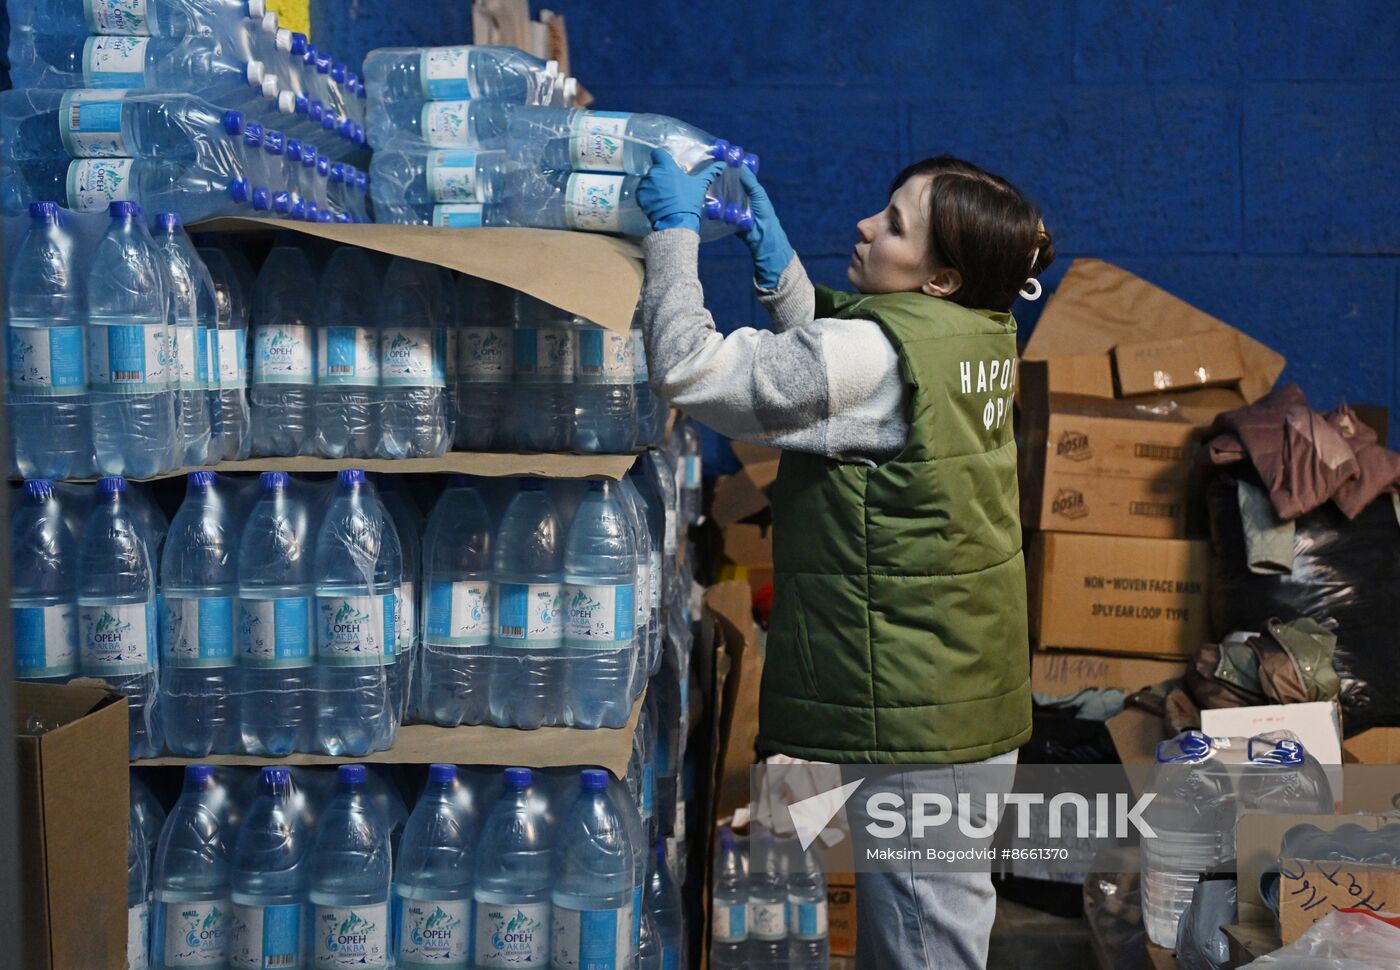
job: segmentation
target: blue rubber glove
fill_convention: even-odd
[[[693,175],[687,175],[667,152],[659,148],[653,150],[651,156],[652,166],[642,178],[636,190],[637,201],[654,229],[688,228],[698,234],[707,190],[718,179],[724,168],[724,163],[717,160],[704,165]]]
[[[753,172],[746,166],[739,166],[740,181],[749,197],[750,207],[754,222],[752,227],[741,235],[754,258],[756,283],[764,289],[776,289],[783,272],[794,257],[794,252],[772,206],[771,200]]]

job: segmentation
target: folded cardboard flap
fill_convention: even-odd
[[[644,269],[640,248],[634,242],[595,233],[525,228],[491,228],[456,230],[410,225],[311,223],[266,220],[239,216],[206,220],[191,227],[192,231],[291,231],[434,264],[508,286],[617,332],[629,330],[639,298]]]
[[[1342,742],[1344,762],[1368,765],[1400,765],[1400,728],[1392,727],[1370,728]]]
[[[1239,384],[1242,395],[1253,402],[1268,393],[1284,369],[1286,359],[1272,349],[1150,283],[1118,267],[1100,260],[1078,259],[1073,262],[1038,321],[1027,344],[1024,357],[1038,360],[1065,355],[1107,353],[1119,344],[1150,337],[1156,339],[1223,330],[1236,334],[1243,373]]]
[[[20,682],[16,683],[16,700],[15,705],[16,733],[22,736],[30,734],[27,726],[32,718],[37,718],[51,731],[63,728],[106,706],[121,700],[123,696],[100,681],[84,678],[78,678],[58,690],[55,685],[35,684]]]
[[[1126,396],[1200,387],[1231,385],[1244,377],[1244,365],[1240,356],[1237,335],[1229,330],[1219,329],[1162,339],[1126,342],[1116,345],[1112,354],[1119,393]]]

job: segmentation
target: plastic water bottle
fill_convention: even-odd
[[[371,51],[364,64],[364,73],[371,101],[434,99],[495,99],[519,104],[540,103],[551,94],[554,77],[559,73],[557,61],[544,62],[516,49],[502,46],[458,46],[430,48],[388,48]]]
[[[157,216],[156,247],[164,261],[171,285],[174,308],[174,346],[176,423],[180,450],[176,461],[185,466],[206,464],[209,460],[210,428],[210,410],[208,398],[208,323],[213,311],[212,303],[206,303],[201,326],[200,289],[191,259],[195,257],[192,247],[180,244],[180,219],[177,213],[167,212]]]
[[[148,967],[149,939],[149,855],[144,835],[135,812],[132,808],[128,814],[127,881],[127,916],[126,961],[127,970],[144,970]]]
[[[77,544],[66,523],[51,482],[43,479],[26,480],[10,517],[11,581],[10,606],[16,678],[33,683],[64,684],[78,672]]]
[[[617,484],[616,493],[627,521],[633,545],[636,550],[634,591],[636,654],[629,697],[634,698],[639,695],[649,675],[651,640],[653,631],[651,626],[652,614],[650,596],[651,540],[647,529],[646,516],[635,487],[625,478]]]
[[[680,890],[671,876],[667,861],[665,839],[659,839],[654,842],[654,850],[650,859],[645,905],[652,918],[661,955],[662,970],[679,970],[684,946],[684,916]]]
[[[508,142],[514,159],[547,170],[645,175],[650,169],[652,150],[664,148],[684,171],[691,172],[705,163],[722,157],[729,144],[691,125],[663,115],[544,107],[521,107],[509,115]]]
[[[143,35],[180,38],[202,27],[226,37],[243,17],[262,17],[264,0],[156,0],[135,3],[111,0],[15,0],[9,12],[15,25],[30,25],[39,32],[70,29],[84,25],[95,35]]]
[[[647,723],[649,716],[647,706],[643,706],[637,729],[633,734],[632,750],[627,767],[625,782],[636,808],[642,831],[648,842],[654,840],[654,791],[655,777],[652,762],[652,749],[653,739]]]
[[[718,970],[738,970],[747,966],[746,953],[749,936],[748,925],[748,883],[744,860],[733,830],[721,828],[712,890],[711,965]]]
[[[647,474],[645,462],[640,458],[628,472],[628,482],[635,490],[640,510],[644,513],[651,544],[649,570],[649,602],[651,613],[649,630],[650,642],[648,650],[648,676],[654,676],[660,667],[662,650],[661,644],[666,618],[662,593],[665,576],[664,548],[666,535],[666,519],[662,497]]]
[[[681,525],[688,526],[698,524],[702,517],[702,473],[701,440],[699,429],[691,418],[684,418],[677,426],[676,437],[678,448],[678,481]]]
[[[644,446],[653,446],[659,444],[664,425],[664,419],[659,429],[657,415],[665,410],[649,383],[649,370],[645,347],[644,333],[638,317],[634,317],[629,333],[633,367],[633,391],[638,425],[637,444]]]
[[[394,716],[386,668],[393,660],[385,640],[395,634],[393,614],[394,590],[383,583],[386,522],[361,470],[342,470],[338,476],[335,495],[324,516],[316,540],[315,566],[318,686],[317,747],[329,755],[357,757],[370,753]]]
[[[16,466],[22,476],[61,479],[85,474],[92,463],[84,332],[84,291],[78,271],[76,238],[61,223],[56,202],[33,202],[28,207],[30,224],[9,266],[7,299],[8,317],[9,420]]]
[[[222,249],[201,246],[197,252],[208,274],[208,285],[213,287],[215,307],[215,326],[209,335],[209,369],[211,388],[211,460],[229,460],[246,458],[251,450],[251,423],[248,396],[247,336],[248,326],[248,305],[243,288],[233,267]]]
[[[637,656],[635,589],[637,565],[637,552],[615,482],[591,481],[586,496],[575,514],[566,543],[564,571],[565,627],[563,661],[565,723],[581,727],[620,727],[626,724],[630,711],[630,688]]]
[[[15,63],[11,75],[17,87],[119,89],[139,89],[182,92],[236,108],[254,105],[261,98],[276,99],[277,79],[267,73],[261,61],[242,59],[213,35],[170,38],[140,36],[90,36],[82,31],[57,34],[34,34],[30,60]]]
[[[510,446],[505,431],[513,365],[512,290],[493,282],[464,275],[457,279],[457,419],[455,429],[455,443],[458,450],[471,451],[504,450]]]
[[[477,829],[476,821],[465,805],[456,765],[432,764],[429,769],[427,784],[408,819],[395,860],[394,893],[397,967],[401,970],[428,970],[434,968],[465,970],[471,959],[472,911]]]
[[[442,289],[442,279],[433,265],[397,256],[390,264],[380,293],[381,421],[380,455],[387,458],[434,457],[445,453],[451,442],[447,432],[445,357],[446,350],[445,321],[439,315],[446,304]]]
[[[234,653],[234,605],[238,590],[236,551],[237,536],[227,502],[218,489],[213,471],[190,472],[185,499],[171,524],[161,561],[161,721],[166,744],[176,755],[195,757],[236,752],[240,745],[239,719],[234,691],[236,657]]]
[[[219,215],[236,214],[248,197],[248,186],[232,163],[215,169],[200,163],[156,158],[67,158],[20,161],[5,171],[7,182],[18,182],[19,191],[6,196],[6,215],[21,215],[29,199],[62,199],[68,208],[81,212],[104,211],[112,201],[128,201],[142,205],[151,212],[177,211],[188,221]]]
[[[290,239],[281,241],[269,253],[257,278],[252,317],[254,340],[251,397],[253,453],[268,456],[294,456],[312,453],[312,399],[315,392],[315,329],[318,311],[314,281],[317,276],[305,249]]]
[[[787,847],[791,855],[791,862],[788,873],[788,907],[789,965],[797,970],[826,970],[829,963],[827,895],[826,875],[815,846],[804,850],[793,840]]]
[[[377,151],[398,148],[438,148],[478,150],[503,146],[510,104],[506,101],[489,99],[431,100],[419,97],[393,101],[370,101],[366,123],[369,140]]]
[[[240,727],[243,748],[248,754],[283,756],[293,751],[312,751],[316,714],[314,688],[315,639],[312,608],[314,592],[311,525],[305,504],[292,494],[286,472],[266,472],[261,475],[259,497],[248,516],[238,546],[238,646]]]
[[[131,759],[156,756],[161,748],[156,694],[157,646],[156,583],[151,557],[154,546],[131,513],[126,496],[127,483],[120,477],[99,478],[95,503],[84,528],[78,556],[78,594],[80,641],[80,669],[83,675],[99,678],[127,695],[129,715],[129,747]]]
[[[386,602],[386,626],[391,621],[388,610],[392,609],[392,636],[385,635],[385,651],[392,651],[392,657],[386,665],[392,708],[391,727],[379,742],[381,750],[389,747],[408,710],[417,659],[417,598],[420,581],[422,515],[396,489],[391,480],[383,478],[384,487],[376,492],[377,502],[384,524],[384,552],[376,566],[376,584],[392,591],[392,607]]]
[[[532,771],[526,768],[507,768],[504,773],[504,790],[484,820],[477,846],[473,896],[475,901],[473,967],[483,969],[501,967],[545,967],[550,957],[551,914],[550,891],[554,883],[551,853],[552,835],[540,802],[531,796]]]
[[[151,926],[151,962],[154,970],[195,966],[224,966],[227,958],[227,921],[230,916],[228,850],[223,841],[232,834],[223,828],[225,792],[215,783],[212,766],[195,764],[185,767],[183,790],[164,826],[156,853],[152,880],[155,906]]]
[[[479,494],[467,476],[453,476],[437,501],[424,532],[424,578],[426,609],[418,707],[423,718],[442,726],[485,723],[490,716],[489,695],[493,662],[491,655],[493,590],[492,586],[491,519]]]
[[[660,587],[660,568],[662,536],[653,531],[653,517],[646,500],[630,474],[619,483],[619,491],[631,504],[637,527],[638,569],[637,594],[639,619],[638,624],[639,679],[642,684],[659,669],[661,644]]]
[[[574,385],[575,417],[574,448],[579,451],[597,453],[626,453],[635,446],[638,434],[637,409],[634,394],[635,367],[632,357],[632,339],[630,334],[610,330],[586,320],[579,320],[575,332],[577,338]]]
[[[554,967],[569,967],[588,960],[594,965],[630,967],[635,953],[633,917],[635,868],[634,848],[609,792],[608,772],[598,769],[585,769],[581,774],[582,792],[556,835],[555,878],[551,895],[552,911],[551,943]]]
[[[273,967],[298,969],[308,966],[304,941],[309,929],[307,909],[309,837],[300,814],[293,805],[294,793],[288,768],[279,766],[263,768],[259,776],[256,797],[238,829],[229,864],[231,912],[228,948],[229,966],[235,970],[260,970]]]
[[[215,106],[200,98],[171,92],[143,93],[121,90],[63,90],[34,88],[0,93],[0,154],[6,161],[66,157],[157,157],[189,160],[221,154],[236,158],[231,146],[240,144],[245,119],[242,113]]]
[[[166,817],[166,813],[160,802],[133,768],[129,773],[129,800],[131,809],[138,822],[148,849],[148,871],[154,871],[154,856]]]
[[[755,826],[750,836],[749,913],[750,961],[762,965],[783,966],[788,958],[787,927],[788,892],[776,841],[771,831]]]
[[[514,297],[514,361],[510,411],[510,436],[513,447],[522,451],[552,452],[568,450],[572,442],[574,405],[574,347],[571,318],[562,311],[518,291]]]
[[[171,372],[166,310],[168,295],[166,275],[154,243],[134,202],[115,202],[110,205],[111,225],[95,249],[87,278],[88,330],[87,345],[94,445],[98,469],[104,473],[147,477],[165,472],[174,466],[175,428],[170,382]]]
[[[341,765],[337,771],[336,796],[319,820],[309,861],[310,877],[309,899],[312,906],[313,965],[319,967],[364,967],[371,970],[393,966],[389,948],[390,929],[389,895],[391,879],[391,856],[388,829],[366,794],[366,768],[362,765]]]
[[[496,725],[533,728],[561,721],[564,691],[561,652],[564,635],[564,551],[558,512],[540,480],[526,478],[503,514],[494,542],[495,585],[492,610],[494,655],[489,694],[490,718]]]
[[[438,203],[495,203],[500,195],[507,163],[505,151],[487,151],[434,149],[417,151],[377,150],[369,167],[373,201],[376,207],[420,207],[425,210]]]
[[[353,246],[339,246],[329,260],[321,277],[317,326],[317,359],[315,423],[316,453],[328,458],[369,457],[374,454],[378,437],[379,334],[374,311],[378,298],[377,275],[367,251]]]
[[[635,194],[641,177],[598,173],[571,173],[554,170],[543,172],[522,170],[513,173],[507,181],[504,203],[508,220],[514,225],[643,236],[651,231],[650,221],[637,203]],[[702,238],[712,238],[713,227],[723,225],[705,218],[701,224]]]

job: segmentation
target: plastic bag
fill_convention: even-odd
[[[1315,924],[1293,943],[1246,965],[1245,970],[1389,970],[1400,965],[1400,929],[1370,914],[1338,912],[1330,914]]]

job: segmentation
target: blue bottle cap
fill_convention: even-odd
[[[265,150],[271,154],[278,155],[283,153],[285,146],[285,140],[284,136],[281,132],[274,130],[267,130],[263,137],[263,146]]]
[[[330,166],[330,160],[328,156],[318,151],[316,163],[317,171],[318,175],[325,176],[329,176]]]
[[[320,210],[317,214],[317,222],[322,223],[330,223],[336,221],[335,217],[331,211],[327,210]]]
[[[156,226],[158,231],[167,233],[175,230],[182,224],[178,213],[174,212],[162,212],[157,215],[156,222]]]
[[[329,178],[332,183],[339,184],[343,183],[345,179],[345,167],[343,163],[337,162],[330,165],[330,171]]]
[[[48,220],[57,219],[59,212],[59,204],[51,201],[36,201],[29,203],[28,212],[31,218],[37,220]]]
[[[759,170],[760,162],[759,156],[753,153],[746,153],[743,157],[742,163],[747,168],[756,176]]]
[[[306,221],[311,222],[315,222],[319,221],[320,209],[318,205],[314,202],[309,202],[306,207]]]
[[[332,221],[343,224],[350,223],[354,221],[350,213],[346,212],[337,212]]]
[[[352,139],[356,145],[364,146],[367,142],[367,136],[366,129],[361,125],[355,122],[353,129]]]
[[[367,99],[366,87],[363,81],[361,81],[358,86],[357,97],[360,99]]]
[[[126,488],[126,482],[124,478],[120,476],[106,476],[97,480],[97,489],[100,495],[114,494],[123,492]]]
[[[243,133],[245,125],[245,117],[242,112],[230,110],[225,112],[222,118],[222,125],[226,133],[233,137],[237,137]]]
[[[343,764],[338,767],[337,774],[337,782],[344,785],[358,786],[364,784],[366,777],[366,767],[361,764]]]
[[[242,204],[248,202],[250,197],[250,186],[246,179],[240,177],[233,180],[229,183],[228,190],[229,196],[235,203]]]
[[[292,206],[290,216],[293,220],[300,221],[306,221],[307,217],[306,212],[306,203],[302,200],[298,199]]]
[[[205,764],[191,764],[186,766],[184,778],[186,786],[202,786],[208,783],[213,777],[213,766]]]
[[[358,90],[362,82],[358,75],[355,72],[347,70],[346,77],[347,84],[351,87],[352,90]]]
[[[742,217],[743,211],[741,207],[736,203],[727,204],[724,212],[723,221],[727,224],[734,225],[738,225]]]
[[[727,849],[735,848],[736,840],[734,832],[728,826],[720,829],[720,843],[722,848]]]
[[[278,213],[284,215],[289,215],[292,208],[292,198],[290,192],[284,191],[279,191],[273,194],[273,209]]]
[[[710,147],[709,153],[711,157],[717,160],[723,160],[727,151],[731,145],[726,139],[717,139]]]
[[[323,130],[330,132],[334,132],[337,126],[336,119],[333,112],[329,110],[325,110],[322,117],[321,122]]]
[[[266,211],[270,208],[271,202],[271,195],[268,189],[262,187],[258,187],[253,190],[251,195],[252,207],[257,211]]]
[[[315,123],[319,124],[324,114],[324,104],[318,99],[314,99],[309,102],[308,113],[310,119]]]
[[[285,152],[288,158],[299,162],[303,151],[303,143],[298,139],[294,138],[290,138],[286,141]]]
[[[582,788],[586,791],[595,791],[606,790],[608,786],[608,773],[601,769],[591,768],[582,770],[580,777]]]
[[[532,780],[532,772],[530,768],[513,767],[505,769],[504,782],[506,790],[520,791],[529,787]]]
[[[328,75],[330,71],[331,63],[329,56],[324,56],[318,53],[315,59],[315,68],[318,74]]]
[[[301,57],[305,55],[309,42],[307,35],[300,32],[293,32],[291,36],[291,43],[290,54],[294,56]]]
[[[438,784],[447,784],[456,781],[458,775],[457,766],[450,764],[435,763],[429,766],[429,781]]]
[[[260,143],[262,137],[263,129],[261,123],[254,121],[247,121],[244,128],[244,134],[245,142],[252,144]]]
[[[189,473],[188,480],[189,485],[200,490],[206,490],[216,482],[216,476],[215,472],[207,470],[200,470]]]
[[[30,479],[25,481],[23,486],[25,495],[29,498],[37,500],[48,500],[53,494],[53,484],[51,480],[45,479]]]
[[[302,161],[303,167],[314,169],[317,163],[319,152],[313,145],[307,143],[303,145],[302,154]]]
[[[299,94],[294,96],[294,111],[297,115],[305,117],[309,116],[310,106],[310,100],[305,94]]]
[[[266,471],[261,474],[260,479],[260,487],[265,491],[272,491],[285,488],[289,480],[288,473],[281,471]]]
[[[339,471],[337,478],[338,484],[342,486],[359,485],[364,484],[366,480],[365,473],[362,469],[343,469]]]
[[[343,138],[347,140],[353,140],[354,130],[354,122],[347,118],[341,121],[337,127],[337,133]]]
[[[734,145],[730,145],[724,155],[724,160],[729,167],[737,167],[742,164],[745,152],[742,146]]]
[[[330,77],[338,84],[344,84],[346,80],[347,72],[346,64],[336,63],[330,67]]]
[[[542,491],[544,487],[541,479],[534,477],[525,477],[520,480],[519,487],[520,491]]]
[[[703,213],[705,217],[714,220],[719,220],[723,218],[724,203],[716,198],[707,196],[704,201]]]
[[[655,859],[658,864],[663,866],[667,863],[666,848],[666,837],[660,836],[656,839],[655,852]]]
[[[132,201],[112,201],[109,205],[108,210],[109,216],[114,218],[125,217],[139,217],[142,211],[140,206],[136,203]]]
[[[272,766],[262,768],[259,779],[260,787],[264,790],[270,790],[284,788],[290,784],[291,777],[288,768],[281,766]]]
[[[313,64],[318,55],[318,50],[315,44],[308,41],[308,43],[304,53],[304,57],[307,64]]]
[[[740,231],[747,231],[754,226],[755,220],[751,210],[748,208],[744,208],[735,224]]]

